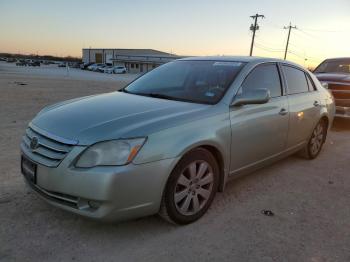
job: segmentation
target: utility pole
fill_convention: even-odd
[[[292,28],[293,29],[297,29],[297,27],[296,26],[292,26],[291,22],[289,25],[290,26],[284,27],[284,29],[288,29],[288,35],[286,47],[285,52],[284,60],[286,60],[288,51],[290,36]]]
[[[258,18],[266,18],[264,17],[266,16],[257,14],[253,16],[250,17],[253,19],[254,19],[254,24],[251,25],[250,30],[253,31],[252,42],[251,41],[250,56],[254,55],[253,54],[253,52],[255,37],[256,31],[259,30],[259,26],[257,22],[258,22]]]

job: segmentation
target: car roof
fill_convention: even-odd
[[[256,63],[273,62],[277,62],[290,64],[295,66],[300,67],[300,65],[294,63],[286,60],[277,59],[275,58],[257,57],[251,56],[253,57],[247,56],[201,56],[199,57],[190,57],[179,59],[179,61],[214,61],[235,62]]]
[[[324,61],[339,61],[350,60],[350,57],[340,57],[338,58],[329,58]]]

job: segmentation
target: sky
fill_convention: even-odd
[[[350,0],[183,0],[102,0],[0,0],[0,52],[64,56],[81,56],[82,48],[149,48],[182,55],[249,55],[252,32],[248,29],[253,21],[250,16],[257,13],[265,15],[265,19],[259,20],[260,29],[257,33],[254,55],[261,56],[283,58],[288,31],[282,28],[290,23],[298,28],[291,33],[289,59],[303,65],[314,66],[328,57],[350,56]]]

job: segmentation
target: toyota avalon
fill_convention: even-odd
[[[27,184],[45,200],[55,206],[80,215],[101,220],[118,221],[156,214],[176,224],[187,224],[197,220],[205,214],[218,191],[222,192],[230,179],[242,174],[246,174],[287,156],[298,152],[308,159],[315,159],[321,150],[334,117],[335,109],[333,97],[310,72],[293,63],[274,59],[239,57],[203,57],[199,58],[186,58],[165,64],[142,76],[120,91],[70,100],[46,107],[29,123],[21,144],[21,170]]]

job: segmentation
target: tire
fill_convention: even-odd
[[[168,180],[164,191],[159,215],[166,220],[172,223],[182,225],[191,223],[202,217],[206,212],[210,206],[214,198],[218,188],[219,174],[219,167],[213,155],[209,151],[199,148],[188,153],[181,159],[172,172]]]
[[[328,129],[327,122],[323,119],[321,119],[318,123],[314,129],[310,138],[307,144],[301,152],[300,151],[301,156],[307,159],[312,160],[316,158],[320,153],[322,149],[323,145],[326,140],[327,134],[327,127]]]

